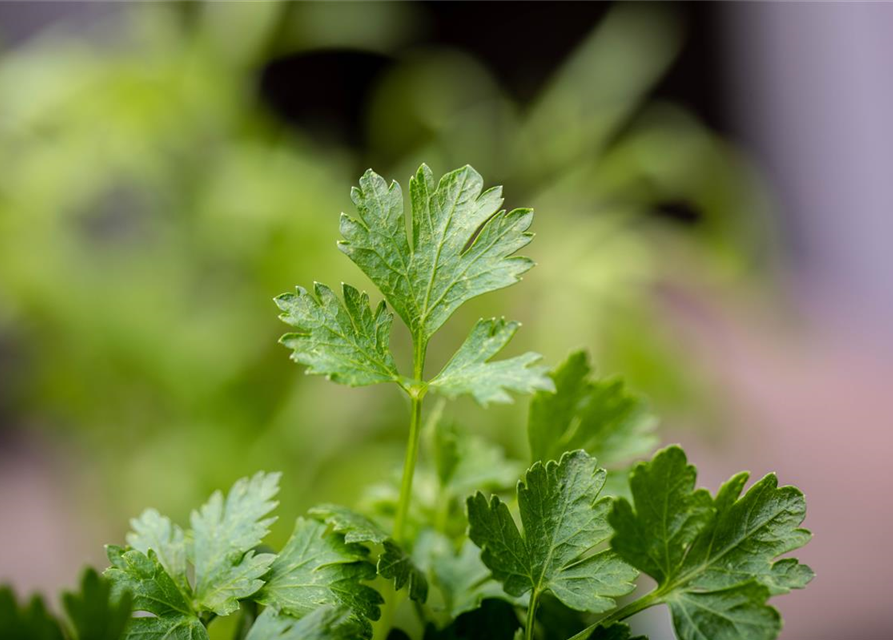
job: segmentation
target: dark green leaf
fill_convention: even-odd
[[[125,639],[130,640],[207,640],[207,634],[192,605],[171,577],[165,571],[153,550],[149,550],[148,555],[136,550],[126,550],[109,544],[107,551],[112,566],[105,571],[105,575],[112,585],[113,597],[119,597],[128,592],[133,595],[133,607],[135,611],[150,613],[157,617],[141,617],[133,619],[127,629]]]
[[[97,574],[95,570],[89,569],[83,573],[79,592],[67,592],[63,594],[62,602],[72,629],[75,640],[120,640],[130,619],[133,598],[129,592],[125,592],[112,599],[111,585]]]
[[[365,628],[369,628],[367,620],[377,620],[380,616],[379,606],[384,602],[377,591],[361,582],[375,578],[376,570],[367,560],[368,550],[359,544],[345,542],[343,535],[326,532],[327,526],[319,521],[299,518],[292,536],[273,563],[265,585],[254,599],[294,617],[301,618],[326,605],[348,608],[363,622]]]
[[[770,595],[805,586],[812,576],[811,570],[793,559],[775,560],[778,556],[802,547],[810,538],[809,532],[798,527],[805,516],[806,505],[802,493],[794,487],[778,487],[775,475],[766,476],[741,495],[749,474],[738,474],[723,485],[715,497],[694,488],[696,472],[678,446],[659,451],[652,461],[635,466],[630,483],[634,504],[619,498],[609,519],[616,532],[611,544],[623,558],[658,581],[655,601],[669,604],[677,634],[682,640],[730,640],[743,637],[769,640],[776,637],[782,624],[777,612],[766,603]]]
[[[427,600],[428,586],[426,577],[415,565],[402,546],[397,543],[377,524],[365,516],[343,506],[327,504],[310,509],[310,515],[325,522],[335,531],[344,535],[346,543],[369,543],[383,547],[377,562],[377,573],[385,578],[393,580],[396,591],[408,586],[410,598],[423,603]]]
[[[554,392],[538,391],[531,401],[528,428],[528,437],[533,461],[557,460],[565,451],[583,449],[598,459],[601,465],[611,468],[651,451],[658,442],[654,432],[657,420],[649,413],[645,400],[630,392],[621,380],[612,378],[596,380],[590,378],[591,372],[586,352],[580,351],[571,354],[566,361],[550,374],[555,386]]]
[[[597,467],[595,460],[582,451],[566,453],[559,462],[535,463],[517,488],[523,534],[517,527],[506,505],[495,496],[488,501],[481,492],[468,499],[469,536],[482,550],[482,559],[510,595],[519,596],[531,591],[538,594],[549,591],[565,604],[574,609],[596,613],[615,607],[615,598],[630,592],[637,572],[610,550],[596,550],[611,536],[606,517],[612,501],[608,498],[598,499],[605,477],[605,471]]]
[[[0,592],[0,628],[4,640],[63,640],[63,635],[57,621],[47,610],[40,596],[34,596],[26,607],[19,608],[14,594],[9,587],[1,587]]]

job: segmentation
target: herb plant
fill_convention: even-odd
[[[516,283],[534,263],[514,254],[531,241],[531,209],[503,210],[501,188],[483,189],[483,178],[468,165],[436,180],[424,164],[410,181],[411,216],[405,215],[402,189],[368,170],[352,193],[356,215],[341,215],[342,251],[373,281],[385,298],[373,310],[367,295],[345,284],[340,297],[323,284],[276,297],[282,320],[294,328],[280,339],[306,371],[352,387],[393,382],[409,396],[410,411],[405,461],[399,484],[371,487],[358,509],[322,504],[297,519],[291,538],[278,553],[263,546],[279,488],[280,474],[261,473],[238,481],[225,496],[218,491],[191,516],[188,530],[150,509],[133,521],[126,547],[109,546],[105,581],[87,573],[82,599],[66,598],[73,639],[202,640],[222,617],[237,615],[234,636],[246,640],[412,638],[428,640],[623,640],[632,634],[624,620],[651,606],[668,605],[677,637],[683,640],[772,639],[778,635],[782,621],[767,599],[807,585],[814,574],[794,558],[777,558],[803,546],[811,535],[799,527],[806,514],[804,496],[794,487],[779,487],[773,474],[744,489],[748,474],[734,475],[715,495],[695,487],[697,472],[677,445],[658,451],[650,460],[629,465],[656,448],[655,421],[643,400],[616,378],[594,378],[585,353],[575,353],[551,373],[534,353],[497,360],[520,325],[501,319],[481,319],[440,373],[427,378],[425,362],[430,340],[465,300]],[[429,392],[447,399],[469,394],[482,405],[512,401],[512,394],[533,393],[527,431],[531,454],[529,465],[509,458],[499,448],[443,418],[443,400],[423,424],[423,404]],[[412,336],[413,371],[401,374],[390,351],[393,308]],[[20,611],[10,593],[0,591],[0,622],[37,625],[50,617],[37,604]],[[93,631],[83,612],[120,621],[131,609],[141,616]],[[657,587],[643,596],[629,600],[641,573],[652,577]],[[26,632],[19,637],[62,637],[58,625],[54,635]]]

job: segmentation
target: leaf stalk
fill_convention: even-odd
[[[427,386],[423,381],[427,344],[427,340],[418,335],[414,336],[413,376],[417,383],[411,386],[407,391],[411,399],[411,410],[409,434],[406,451],[398,505],[394,522],[393,539],[400,544],[404,539],[406,521],[412,496],[412,487],[419,446],[422,421],[421,420],[423,399],[427,391]]]

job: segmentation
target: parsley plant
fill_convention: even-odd
[[[534,263],[514,254],[530,242],[531,209],[503,210],[501,188],[484,189],[482,177],[468,165],[436,180],[424,164],[410,181],[411,216],[405,215],[402,189],[368,170],[352,193],[356,214],[341,216],[342,250],[376,285],[385,299],[373,309],[366,294],[344,284],[340,297],[322,283],[275,298],[283,320],[294,329],[280,340],[307,371],[349,386],[395,383],[411,402],[405,462],[399,483],[369,488],[358,509],[324,503],[297,518],[291,538],[278,553],[264,546],[279,489],[280,474],[262,472],[238,481],[225,496],[218,491],[192,515],[185,530],[151,508],[132,521],[126,547],[109,545],[106,578],[87,572],[80,594],[65,597],[68,622],[61,625],[37,600],[21,609],[10,591],[0,591],[0,626],[15,638],[94,640],[208,640],[218,618],[237,615],[236,640],[349,640],[419,638],[426,640],[628,640],[632,632],[624,620],[649,607],[667,605],[679,640],[773,640],[781,630],[781,620],[768,598],[807,586],[814,573],[786,554],[805,545],[811,534],[800,527],[807,509],[800,490],[779,485],[771,473],[745,490],[748,474],[736,474],[714,494],[695,488],[697,472],[677,445],[630,466],[656,448],[655,421],[643,399],[615,378],[594,378],[585,353],[575,353],[550,373],[533,353],[495,360],[516,332],[519,323],[482,318],[443,369],[429,379],[424,368],[429,341],[464,301],[517,282]],[[465,394],[484,404],[512,401],[512,394],[532,393],[527,431],[531,460],[510,460],[500,448],[444,419],[442,400],[423,424],[423,403],[429,391],[448,399]],[[390,351],[391,308],[407,326],[413,341],[413,371],[400,373]],[[643,596],[629,600],[641,573],[652,577],[657,587]]]

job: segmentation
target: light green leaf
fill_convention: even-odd
[[[259,602],[301,619],[323,605],[347,607],[362,621],[364,628],[369,629],[368,620],[377,620],[380,616],[379,606],[384,602],[377,591],[361,582],[375,578],[376,570],[367,560],[368,550],[359,544],[345,542],[343,535],[326,532],[326,525],[317,521],[298,518],[293,535],[273,563],[265,585],[254,598]]]
[[[598,459],[601,465],[610,468],[650,452],[658,443],[655,435],[656,419],[651,414],[644,399],[630,392],[621,380],[614,378],[595,380],[590,377],[591,371],[586,352],[580,351],[571,354],[566,361],[550,374],[556,387],[551,391],[538,391],[531,401],[528,428],[528,437],[533,461],[557,460],[563,452],[581,448]]]
[[[509,403],[513,400],[507,392],[530,393],[536,390],[554,390],[554,385],[547,375],[545,366],[535,365],[542,357],[538,354],[530,353],[504,360],[489,362],[512,338],[521,324],[493,318],[488,320],[479,320],[464,343],[442,370],[429,384],[429,388],[451,398],[464,394],[472,395],[479,403],[485,406],[491,402]]]
[[[188,592],[189,588],[187,573],[187,550],[184,532],[179,526],[172,524],[170,520],[154,509],[146,509],[139,518],[130,520],[132,531],[126,535],[127,544],[132,548],[147,554],[149,550],[153,550],[164,568],[182,590]]]
[[[436,186],[431,170],[423,164],[409,183],[412,206],[412,247],[408,241],[401,188],[395,183],[388,184],[370,169],[361,179],[359,188],[352,191],[352,198],[357,207],[357,217],[341,216],[341,232],[345,240],[338,245],[375,283],[415,336],[425,342],[434,334],[462,303],[474,297],[515,283],[534,264],[528,258],[510,256],[530,242],[532,235],[527,232],[533,217],[532,209],[516,209],[507,213],[500,209],[503,201],[500,186],[483,191],[483,180],[475,170],[466,166],[446,174]]]
[[[110,544],[106,549],[112,566],[105,571],[106,578],[112,583],[112,597],[121,597],[128,592],[132,595],[134,611],[150,613],[156,617],[136,617],[128,627],[125,636],[126,640],[207,640],[207,634],[188,598],[164,569],[153,549],[146,554],[134,549],[126,550]]]
[[[427,600],[428,588],[427,580],[423,572],[416,567],[411,558],[397,542],[379,525],[361,514],[340,505],[324,504],[310,510],[309,515],[326,523],[336,532],[344,535],[347,543],[367,543],[383,546],[376,565],[378,574],[384,578],[393,580],[395,589],[399,590],[407,586],[411,599],[423,603]]]
[[[463,499],[476,490],[499,491],[513,487],[524,470],[523,463],[507,458],[502,448],[486,439],[461,429],[455,425],[439,421],[435,427],[433,448],[438,480],[449,497],[459,497]]]
[[[351,386],[361,386],[400,380],[389,348],[389,344],[392,316],[383,301],[373,313],[367,295],[346,284],[342,287],[344,299],[343,303],[327,286],[316,283],[312,295],[299,286],[294,294],[288,293],[279,296],[274,300],[283,312],[279,317],[282,321],[296,328],[296,332],[285,334],[279,341],[293,351],[291,359],[307,367],[307,373],[325,376],[333,381]]]
[[[581,450],[564,454],[559,462],[535,463],[518,486],[518,496],[523,532],[519,531],[506,505],[495,496],[488,501],[480,492],[468,499],[469,536],[482,550],[481,558],[510,595],[521,596],[529,591],[537,594],[549,591],[567,606],[577,610],[598,613],[615,607],[615,598],[631,592],[637,572],[610,550],[595,551],[611,534],[606,518],[611,502],[609,498],[598,499],[605,480],[605,471],[598,468],[594,459]]]
[[[62,602],[70,623],[74,640],[121,640],[130,619],[132,607],[132,597],[129,592],[113,598],[111,584],[97,574],[95,570],[89,569],[83,573],[79,592],[64,592]]]
[[[480,552],[473,542],[465,538],[458,552],[455,551],[453,542],[445,536],[433,530],[425,530],[422,535],[417,546],[417,556],[424,556],[424,564],[428,566],[431,575],[443,598],[443,609],[452,620],[462,614],[479,608],[484,599],[489,598],[508,600],[515,604],[518,599],[508,597],[499,583],[492,579],[491,572],[480,559]]]
[[[142,617],[133,619],[125,635],[125,640],[208,640],[209,636],[204,626],[197,618],[190,616],[167,616],[163,617]]]
[[[678,446],[659,451],[652,461],[635,466],[630,482],[634,505],[619,498],[609,518],[615,532],[611,545],[624,559],[656,579],[659,585],[653,596],[655,601],[669,604],[678,636],[683,639],[729,640],[744,637],[758,640],[775,638],[781,628],[778,613],[766,603],[770,595],[804,587],[812,576],[812,570],[790,558],[775,562],[776,557],[804,546],[811,534],[799,526],[807,511],[802,493],[794,487],[778,487],[775,475],[769,474],[741,495],[749,474],[739,473],[723,485],[714,499],[702,490],[694,490],[696,472]]]
[[[192,513],[191,520],[194,541],[192,554],[195,570],[195,596],[200,608],[224,616],[238,609],[238,600],[250,596],[263,586],[262,576],[266,573],[274,559],[273,554],[256,554],[251,550],[261,543],[275,517],[264,518],[278,504],[273,499],[278,492],[279,473],[266,474],[259,472],[250,479],[244,478],[236,482],[225,499],[219,491],[213,494],[207,503],[198,511]]]
[[[300,619],[281,614],[270,608],[267,609],[257,618],[244,640],[358,640],[367,636],[363,625],[347,610],[329,606],[325,606]]]

